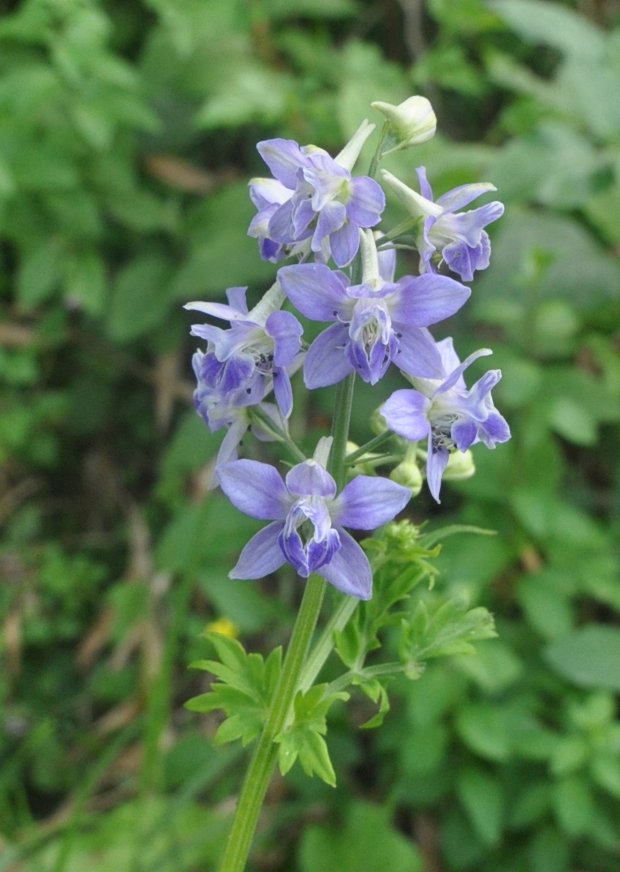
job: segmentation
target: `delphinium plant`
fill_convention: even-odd
[[[423,167],[418,168],[419,193],[378,165],[388,154],[430,140],[437,126],[434,113],[427,99],[415,95],[399,105],[372,103],[386,118],[367,176],[352,175],[359,153],[376,126],[365,121],[335,159],[319,147],[276,138],[256,146],[273,176],[250,181],[250,195],[258,210],[248,232],[258,240],[262,259],[291,262],[278,269],[276,282],[250,311],[242,287],[227,290],[228,303],[192,302],[186,306],[226,325],[196,324],[191,332],[208,343],[194,355],[196,408],[212,431],[226,430],[217,458],[213,481],[239,510],[267,523],[244,547],[230,575],[231,579],[261,579],[289,562],[305,589],[285,657],[279,647],[263,658],[226,635],[209,634],[218,658],[193,664],[217,676],[211,690],[187,703],[195,711],[224,710],[226,717],[215,734],[218,742],[239,740],[255,745],[221,861],[221,872],[241,872],[245,867],[260,809],[276,764],[284,775],[298,760],[306,773],[336,783],[325,739],[327,710],[357,687],[378,705],[378,712],[365,726],[378,726],[388,708],[387,683],[397,672],[415,678],[428,658],[472,651],[471,642],[493,636],[492,615],[457,598],[429,605],[421,597],[414,603],[410,593],[425,578],[432,580],[440,532],[426,533],[407,520],[393,520],[422,489],[424,474],[433,497],[439,502],[442,479],[472,474],[471,445],[482,441],[489,449],[510,438],[508,424],[495,408],[490,393],[502,374],[492,369],[467,389],[464,372],[475,359],[492,352],[483,348],[461,362],[449,337],[436,343],[428,328],[457,313],[471,295],[465,283],[489,264],[490,242],[484,227],[501,216],[504,207],[498,201],[462,212],[478,196],[496,189],[490,184],[467,184],[434,199]],[[309,458],[297,445],[287,426],[295,402],[291,378],[299,371],[308,390],[337,385],[331,432],[320,437]],[[355,379],[375,385],[392,366],[399,370],[409,386],[395,391],[372,418],[376,437],[360,448],[348,442]],[[273,465],[239,457],[241,440],[249,429],[258,440],[280,442],[290,454],[290,467],[283,473]],[[377,176],[396,192],[407,213],[395,228],[378,230],[386,198]],[[419,273],[395,279],[396,255],[400,249],[418,252]],[[300,322],[283,304],[326,327],[308,346]],[[320,672],[334,650],[342,665],[340,677],[321,683]],[[315,633],[327,583],[336,589],[324,627]],[[390,638],[388,663],[379,656],[387,632]],[[348,530],[373,533],[360,544]]]

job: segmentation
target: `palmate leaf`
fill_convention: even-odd
[[[247,745],[260,733],[280,674],[282,654],[281,647],[274,649],[266,660],[259,654],[248,654],[238,641],[216,633],[206,634],[216,650],[220,660],[201,660],[191,664],[192,667],[210,672],[219,679],[209,692],[190,699],[185,705],[190,710],[203,713],[222,708],[228,717],[219,727],[214,738],[216,745],[240,739],[243,745]]]
[[[330,786],[335,786],[336,781],[327,746],[323,737],[327,731],[326,716],[328,710],[335,701],[349,699],[349,693],[339,692],[325,695],[327,684],[313,686],[307,693],[298,692],[294,702],[294,719],[292,724],[278,735],[275,740],[279,745],[278,759],[281,773],[286,775],[297,759],[307,775],[311,776],[316,774]]]

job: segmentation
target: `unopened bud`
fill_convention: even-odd
[[[389,479],[410,489],[413,497],[417,496],[421,491],[423,483],[423,478],[419,468],[415,462],[405,460],[400,463],[389,473]]]
[[[448,481],[454,481],[465,480],[473,476],[475,472],[475,465],[472,452],[468,448],[465,452],[455,451],[450,454],[447,466],[443,474],[443,480]]]
[[[385,116],[388,124],[387,135],[381,151],[382,157],[395,151],[426,142],[435,134],[437,123],[437,119],[430,103],[424,96],[413,96],[398,105],[375,101],[371,105]]]
[[[389,429],[386,421],[381,411],[381,407],[377,407],[371,414],[369,420],[369,425],[372,432],[377,436],[383,435]]]

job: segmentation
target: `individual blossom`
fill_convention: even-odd
[[[236,405],[252,405],[260,401],[272,387],[279,407],[286,418],[292,410],[292,394],[289,373],[301,363],[301,336],[303,329],[294,315],[279,308],[284,300],[284,295],[276,283],[267,293],[261,302],[249,313],[246,301],[246,288],[232,288],[227,290],[228,305],[219,303],[192,302],[185,305],[187,309],[198,311],[230,323],[230,328],[224,329],[207,324],[192,325],[191,334],[207,340],[207,353],[194,359],[200,372],[199,382],[203,392],[210,390],[216,398],[234,396]]]
[[[411,441],[427,440],[427,481],[432,495],[438,503],[442,477],[451,453],[457,449],[463,453],[478,441],[490,448],[511,438],[508,423],[496,410],[490,392],[502,377],[499,370],[488,371],[467,391],[462,373],[478,358],[493,353],[488,349],[477,350],[461,364],[456,354],[451,337],[436,343],[445,369],[441,379],[411,379],[416,389],[396,390],[383,406],[382,413],[389,427],[396,433]]]
[[[343,272],[333,272],[323,264],[301,264],[280,268],[278,278],[284,292],[299,311],[311,320],[335,322],[320,334],[309,347],[304,364],[304,379],[307,387],[312,389],[336,383],[356,371],[364,381],[374,384],[384,375],[391,362],[410,375],[432,378],[440,377],[443,371],[441,357],[427,327],[452,315],[460,308],[470,295],[469,288],[450,278],[433,274],[415,277],[407,276],[395,282],[393,276],[394,258],[382,254],[379,260],[372,231],[363,231],[362,236],[362,284],[352,286]]]
[[[274,403],[261,402],[268,389],[267,382],[254,382],[251,398],[243,387],[227,392],[222,390],[219,384],[220,367],[214,365],[214,356],[197,350],[192,357],[192,363],[197,381],[197,386],[194,392],[194,404],[197,411],[213,433],[224,428],[228,428],[217,454],[211,487],[215,487],[219,482],[219,469],[223,464],[237,459],[239,445],[249,428],[260,441],[273,441],[278,437],[274,434],[286,427],[286,422],[280,410]],[[271,423],[271,427],[262,426],[257,420],[256,414],[252,415],[249,408],[257,410],[264,421]]]
[[[437,123],[436,116],[428,99],[422,96],[413,96],[397,105],[376,101],[370,105],[381,112],[387,120],[385,139],[381,148],[381,156],[384,157],[396,151],[426,142],[435,134]]]
[[[336,495],[336,482],[316,458],[314,458],[303,462],[290,469],[284,480],[273,466],[250,460],[240,460],[226,464],[220,468],[220,482],[223,490],[236,507],[252,517],[272,522],[249,540],[229,577],[236,579],[256,579],[273,572],[288,561],[301,577],[306,578],[315,571],[341,592],[366,600],[372,596],[372,572],[367,558],[362,549],[344,527],[360,530],[373,530],[394,518],[410,500],[410,490],[387,479],[360,475],[347,484],[340,494]]]
[[[504,210],[503,204],[496,201],[466,212],[457,211],[485,193],[497,190],[491,183],[477,183],[464,185],[451,190],[434,201],[431,187],[427,180],[425,167],[418,167],[417,172],[421,194],[414,191],[386,170],[381,170],[381,175],[394,191],[414,218],[418,219],[416,243],[420,257],[420,272],[432,272],[434,261],[442,260],[465,281],[472,281],[475,271],[488,267],[491,249],[490,241],[487,233],[483,228],[500,217]]]
[[[351,141],[334,160],[324,149],[311,145],[300,147],[294,140],[274,139],[258,143],[257,148],[273,175],[273,179],[256,178],[250,181],[250,196],[259,211],[251,223],[248,234],[259,239],[261,256],[274,262],[290,254],[306,257],[311,251],[320,262],[327,262],[331,254],[337,266],[342,267],[352,262],[359,248],[359,228],[368,228],[377,224],[385,205],[385,196],[379,184],[369,177],[351,177],[351,170],[364,143],[375,126],[364,122]]]

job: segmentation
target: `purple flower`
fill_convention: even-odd
[[[440,380],[412,379],[418,390],[405,389],[394,392],[382,407],[382,413],[388,425],[393,431],[411,441],[428,440],[427,467],[427,479],[431,493],[438,503],[442,476],[447,464],[450,452],[458,449],[464,452],[472,445],[480,441],[490,448],[511,438],[508,423],[495,409],[490,392],[502,377],[499,370],[489,371],[477,381],[471,389],[467,390],[463,377],[464,370],[479,357],[491,354],[490,350],[482,349],[472,354],[461,364],[454,350],[452,338],[436,343],[444,365],[444,375]]]
[[[215,487],[219,482],[219,470],[222,464],[238,459],[238,446],[249,428],[260,441],[273,441],[275,437],[266,432],[259,423],[251,418],[249,410],[251,404],[257,406],[265,416],[273,422],[274,428],[283,429],[284,419],[278,407],[271,403],[260,402],[268,389],[267,381],[257,381],[253,383],[251,396],[247,394],[247,389],[243,387],[226,392],[219,386],[221,367],[212,354],[205,354],[198,350],[193,355],[192,362],[197,381],[197,386],[194,392],[194,404],[198,412],[213,433],[227,426],[228,430],[221,444],[217,454],[211,487]]]
[[[433,272],[433,260],[443,259],[451,270],[457,273],[465,281],[472,281],[475,270],[488,268],[491,248],[489,237],[483,228],[500,217],[504,210],[503,203],[495,201],[467,212],[456,211],[483,194],[497,189],[490,183],[467,184],[456,188],[441,196],[434,202],[431,187],[427,180],[425,167],[418,167],[417,171],[421,195],[408,187],[386,170],[381,171],[382,177],[392,188],[413,216],[419,220],[416,245],[420,254],[420,272]]]
[[[304,365],[304,380],[309,389],[335,384],[352,372],[357,372],[364,381],[374,384],[383,376],[392,361],[407,374],[436,379],[443,374],[441,357],[431,336],[426,327],[452,315],[460,308],[470,295],[470,289],[450,278],[431,274],[418,277],[406,276],[395,282],[385,268],[393,258],[378,257],[372,232],[362,232],[363,282],[353,287],[342,272],[333,272],[323,264],[300,264],[279,269],[278,276],[281,286],[295,307],[308,318],[319,321],[336,321],[314,340],[307,353]]]
[[[191,334],[207,340],[207,354],[194,359],[201,393],[211,391],[219,402],[221,396],[234,397],[234,405],[252,405],[260,401],[273,386],[276,399],[284,417],[289,417],[292,407],[292,393],[289,374],[301,361],[301,336],[303,329],[293,314],[278,309],[285,296],[276,285],[250,314],[245,297],[246,288],[232,288],[227,290],[228,304],[193,302],[186,304],[185,308],[199,311],[231,323],[230,329],[223,329],[209,325],[192,325]]]
[[[362,125],[350,144],[333,160],[325,150],[312,146],[300,147],[294,140],[274,139],[258,143],[257,148],[275,179],[253,179],[250,183],[250,196],[259,211],[251,223],[248,234],[259,239],[262,259],[276,261],[290,254],[308,255],[312,251],[320,262],[326,262],[331,255],[338,266],[343,267],[352,261],[359,248],[359,228],[368,228],[376,225],[385,206],[385,197],[378,183],[368,177],[352,177],[350,170],[364,142],[375,125]]]
[[[372,596],[372,573],[368,560],[363,551],[343,526],[361,530],[372,530],[391,520],[405,507],[410,497],[410,490],[387,479],[364,476],[359,476],[349,483],[337,497],[335,479],[313,458],[297,465],[288,472],[284,482],[274,467],[251,460],[240,460],[226,464],[220,468],[220,482],[223,490],[236,507],[255,518],[273,521],[248,541],[229,577],[239,579],[260,578],[276,570],[287,560],[304,579],[314,571],[343,593],[367,600]]]

